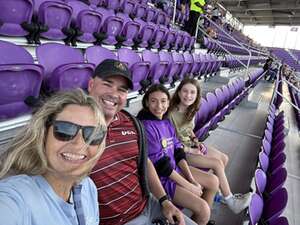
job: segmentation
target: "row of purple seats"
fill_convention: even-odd
[[[284,127],[284,112],[276,113],[277,107],[271,102],[269,109],[269,113],[267,119],[266,127],[262,141],[261,151],[259,154],[259,167],[255,172],[254,181],[255,179],[256,192],[252,197],[249,208],[249,225],[260,224],[288,224],[286,217],[280,217],[287,204],[288,196],[286,189],[283,186],[287,178],[287,170],[283,167],[286,160],[286,156],[284,152],[285,147],[284,140],[284,135],[283,131]]]
[[[118,50],[116,55],[112,52],[100,46],[95,46],[87,48],[86,53],[87,61],[96,64],[100,63],[99,59],[103,60],[105,58],[116,58],[127,64],[133,75],[134,91],[138,91],[142,92],[147,88],[149,84],[154,83],[173,84],[177,81],[182,79],[187,76],[198,77],[209,74],[213,74],[219,71],[222,62],[210,55],[204,55],[195,53],[191,54],[187,51],[183,53],[162,51],[156,53],[149,50],[144,50],[140,55],[131,49],[126,48],[122,48]]]
[[[231,44],[231,43],[224,42],[219,40],[211,40],[210,38],[204,37],[203,44],[208,50],[210,52],[216,54],[223,55],[228,53],[223,49],[225,49],[231,53],[233,53],[241,55],[246,55],[250,54],[243,48],[235,43]],[[252,57],[253,56],[257,56],[259,52],[251,50]]]
[[[140,39],[140,42],[144,41],[148,42],[155,41],[164,43],[165,39],[155,39],[154,35],[162,36],[160,33],[165,31],[168,28],[161,28],[162,25],[168,25],[169,21],[163,13],[157,12],[153,9],[152,14],[147,12],[145,22],[137,16],[133,21],[126,12],[130,12],[130,7],[126,6],[131,2],[123,1],[124,10],[116,14],[112,10],[115,1],[107,1],[108,9],[97,7],[97,1],[93,1],[93,4],[88,5],[80,1],[46,0],[24,0],[20,1],[13,0],[8,3],[1,1],[0,6],[4,11],[0,17],[1,24],[0,27],[0,34],[8,36],[26,36],[29,43],[40,43],[39,38],[41,37],[53,40],[65,40],[66,44],[74,43],[75,46],[76,40],[87,42],[101,42],[104,40],[104,44],[117,44],[116,38],[119,37],[120,42],[125,41],[131,42],[133,38]],[[152,23],[153,19],[159,24]],[[148,39],[144,40],[146,35]],[[148,46],[139,46],[143,48]],[[132,3],[137,4],[134,1]]]
[[[299,109],[300,107],[300,95],[299,91],[297,92],[298,91],[290,86],[288,87],[291,98],[293,104],[297,106]],[[298,128],[300,131],[300,111],[299,111],[295,108],[294,107],[295,116],[297,123]]]
[[[190,10],[188,6],[185,8],[185,12],[181,12],[183,11],[177,7],[176,8],[175,19],[175,23],[179,24],[180,25],[184,25],[185,21],[187,21],[189,17],[189,12]],[[167,2],[161,2],[160,0],[161,7],[164,12],[171,18],[173,17],[174,10],[174,6],[173,6]],[[151,2],[156,5],[158,4],[158,1],[155,0]]]
[[[290,66],[290,67],[294,68],[298,71],[300,71],[300,66],[297,60],[295,60],[289,52],[282,48],[269,48],[270,52],[278,58],[283,62]]]
[[[196,115],[195,127],[194,131],[196,136],[203,141],[207,136],[210,129],[214,129],[219,121],[223,120],[226,114],[229,114],[234,107],[241,102],[244,97],[248,94],[247,90],[245,87],[245,81],[241,78],[239,78],[226,85],[222,86],[222,88],[218,88],[212,93],[210,92],[206,94],[206,98],[201,98],[201,106],[199,110]]]
[[[194,63],[193,59],[197,54],[192,55],[188,52],[182,53],[175,52],[171,53],[167,52],[154,53],[149,50],[144,50],[140,55],[132,50],[128,49],[119,49],[117,55],[105,48],[98,46],[94,46],[87,48],[84,56],[80,50],[65,45],[54,43],[49,43],[41,45],[36,48],[36,54],[39,65],[35,64],[31,55],[23,48],[9,42],[0,41],[0,52],[8,52],[0,56],[1,89],[0,110],[0,119],[12,118],[30,111],[30,107],[26,104],[28,98],[38,98],[41,88],[47,93],[79,87],[86,89],[90,78],[96,65],[106,58],[114,58],[124,62],[128,65],[133,74],[134,86],[134,91],[143,91],[150,83],[169,83],[182,79],[186,76],[194,76],[191,74],[198,72],[198,65],[207,64],[199,61]]]
[[[262,68],[258,69],[257,68],[254,72],[249,75],[246,82],[246,86],[249,88],[251,88],[255,86],[256,86],[257,83],[262,79],[265,74]]]
[[[230,55],[226,55],[225,57],[224,66],[230,68],[231,71],[233,71],[237,70],[241,68],[244,68],[241,64],[237,59],[237,58],[246,65],[247,65],[249,56],[236,56],[234,57]],[[264,57],[260,57],[252,56],[249,64],[250,66],[254,66],[265,61],[265,59]]]

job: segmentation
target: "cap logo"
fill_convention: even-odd
[[[120,70],[125,71],[126,71],[126,68],[124,64],[120,62],[114,62],[114,66]]]

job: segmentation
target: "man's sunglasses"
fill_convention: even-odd
[[[85,143],[89,143],[89,145],[100,145],[102,142],[105,136],[107,130],[105,126],[101,126],[94,135],[94,130],[96,130],[96,127],[92,126],[83,126],[66,121],[60,121],[56,120],[51,123],[53,126],[53,132],[54,136],[57,140],[64,141],[69,141],[75,138],[75,137],[80,129],[82,130],[82,135],[85,142]]]

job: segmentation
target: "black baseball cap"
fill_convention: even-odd
[[[131,89],[133,89],[132,75],[126,64],[123,63],[117,60],[111,59],[106,59],[100,63],[95,69],[93,76],[94,78],[97,77],[104,79],[105,78],[117,75],[121,76],[127,79],[128,83],[128,87]]]

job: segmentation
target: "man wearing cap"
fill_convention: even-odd
[[[100,214],[100,225],[115,225],[119,224],[134,225],[145,225],[152,224],[152,220],[158,217],[165,216],[170,223],[174,223],[174,217],[178,221],[180,225],[187,224],[195,224],[188,218],[183,219],[182,213],[169,200],[162,186],[151,161],[148,159],[145,144],[141,138],[143,129],[138,129],[140,123],[128,113],[122,110],[126,104],[127,98],[128,90],[133,88],[132,79],[131,74],[126,65],[116,60],[107,59],[96,67],[93,78],[89,82],[88,90],[90,94],[98,100],[103,109],[108,128],[106,143],[106,148],[101,158],[93,170],[91,177],[94,181],[98,189],[98,198]],[[148,185],[152,194],[149,195]]]

